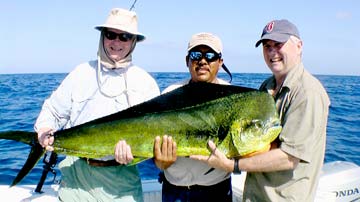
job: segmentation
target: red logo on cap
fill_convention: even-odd
[[[269,32],[271,32],[273,29],[274,25],[274,21],[273,21],[269,23],[268,23],[266,27],[266,31]]]

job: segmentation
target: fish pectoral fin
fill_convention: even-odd
[[[24,165],[19,172],[15,178],[10,186],[10,187],[14,186],[22,180],[33,168],[44,153],[45,151],[43,147],[38,143],[35,143],[31,148],[30,152],[26,161]]]

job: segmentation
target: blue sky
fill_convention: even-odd
[[[360,75],[360,0],[308,0],[292,2],[288,0],[255,1],[184,0],[179,1],[151,0],[137,0],[134,11],[138,13],[139,23],[139,31],[147,35],[147,40],[137,45],[133,58],[134,63],[151,72],[186,72],[185,59],[187,43],[192,34],[199,32],[211,32],[219,36],[222,40],[224,48],[223,53],[225,63],[232,72],[245,73],[270,73],[263,60],[262,49],[253,47],[255,43],[259,38],[262,30],[266,23],[274,19],[287,19],[297,25],[304,44],[303,60],[306,68],[313,74],[348,75]],[[0,52],[0,74],[15,73],[68,73],[79,64],[95,58],[98,46],[99,32],[94,29],[94,25],[103,24],[111,8],[115,7],[130,8],[134,0],[67,0],[37,0],[31,1],[9,0],[0,2],[1,47]]]

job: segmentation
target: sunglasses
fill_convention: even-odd
[[[129,41],[133,39],[134,35],[127,33],[120,33],[120,34],[110,31],[106,30],[105,32],[104,30],[104,36],[109,40],[116,40],[114,39],[119,38],[120,41],[125,42]]]
[[[188,56],[189,56],[191,60],[195,61],[199,61],[203,59],[204,57],[207,62],[212,62],[221,58],[221,53],[218,54],[213,52],[209,52],[203,53],[199,51],[190,51]]]

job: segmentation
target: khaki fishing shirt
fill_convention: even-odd
[[[280,116],[283,129],[278,138],[280,143],[279,148],[288,154],[300,159],[300,162],[294,170],[289,170],[273,172],[248,172],[246,179],[244,191],[244,201],[248,202],[253,201],[282,201],[287,202],[291,201],[304,202],[310,202],[314,200],[320,172],[324,159],[326,139],[326,131],[330,100],[323,86],[317,79],[304,69],[303,64],[300,64],[289,72],[279,92],[275,95],[276,107]],[[260,89],[269,92],[275,89],[276,83],[274,77],[270,77],[261,85]]]

